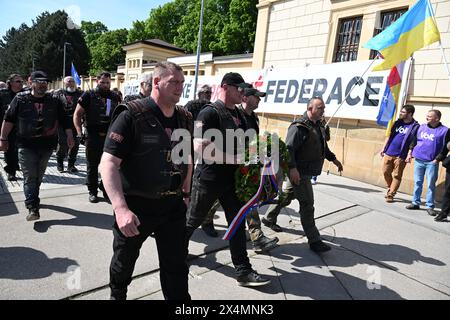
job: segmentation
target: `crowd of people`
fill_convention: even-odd
[[[182,67],[170,62],[159,62],[152,73],[141,75],[139,94],[122,97],[111,88],[111,75],[105,71],[97,75],[97,88],[83,92],[77,88],[72,77],[63,78],[64,88],[48,92],[49,77],[42,71],[32,72],[27,87],[19,74],[11,74],[0,94],[1,119],[0,150],[4,150],[8,180],[15,180],[18,169],[23,171],[25,202],[28,212],[26,221],[40,220],[39,188],[51,155],[56,149],[57,171],[65,172],[64,161],[68,158],[67,171],[75,174],[78,170],[75,166],[80,143],[85,145],[87,168],[86,183],[91,204],[98,202],[98,190],[111,203],[115,218],[113,252],[110,267],[111,299],[125,299],[141,246],[148,237],[155,237],[159,257],[161,286],[165,300],[189,300],[187,259],[190,239],[199,226],[209,236],[218,237],[213,223],[216,210],[221,205],[229,226],[245,203],[236,196],[235,173],[240,163],[238,149],[248,147],[241,139],[230,151],[224,139],[214,139],[204,133],[214,129],[225,137],[230,132],[253,130],[259,135],[259,119],[255,112],[264,93],[247,83],[239,73],[230,72],[223,76],[216,101],[211,101],[211,85],[199,87],[198,98],[181,107],[177,105],[183,92],[184,78]],[[261,220],[257,209],[251,210],[229,240],[229,248],[238,285],[248,287],[264,286],[270,283],[270,279],[254,270],[247,252],[246,223],[255,252],[267,252],[276,246],[280,239],[263,235],[262,224],[279,233],[284,230],[276,222],[281,209],[295,199],[299,202],[301,223],[312,251],[321,254],[332,249],[322,239],[315,223],[313,185],[322,171],[325,159],[332,162],[341,173],[344,167],[329,148],[330,130],[324,119],[326,104],[321,97],[311,97],[302,118],[290,124],[285,142],[290,156],[288,178],[283,187],[283,197],[270,207]],[[426,174],[428,191],[426,201],[427,212],[438,221],[445,221],[450,210],[450,165],[445,162],[450,144],[450,132],[440,121],[441,113],[437,110],[429,110],[426,124],[419,125],[414,119],[414,105],[404,105],[382,150],[384,178],[387,186],[386,201],[393,202],[400,185],[405,166],[414,158],[414,196],[407,209],[420,209],[423,181]],[[435,187],[440,160],[447,167],[446,190],[443,209],[438,213],[435,209]],[[183,153],[185,161],[178,163],[171,152],[186,142],[184,136],[173,134],[181,129],[188,133],[188,151]],[[203,154],[200,162],[194,164],[194,154]],[[214,152],[204,152],[213,146]],[[202,134],[194,135],[195,128]]]

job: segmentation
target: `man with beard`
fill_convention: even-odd
[[[86,118],[83,124],[86,128],[87,134],[85,145],[86,149],[87,171],[87,176],[86,183],[89,193],[89,202],[94,203],[98,202],[97,194],[99,188],[104,192],[103,186],[101,182],[99,184],[98,166],[100,162],[107,133],[111,120],[112,115],[116,107],[120,103],[120,98],[110,90],[111,84],[111,74],[107,72],[101,72],[97,77],[97,89],[86,91],[80,98],[74,114],[73,120],[77,133],[78,139],[84,139],[82,129],[82,117]],[[107,199],[105,192],[104,197]]]
[[[57,130],[59,125],[62,125],[65,130],[67,137],[67,143],[70,149],[74,143],[70,124],[66,115],[62,101],[47,93],[49,79],[45,73],[41,71],[36,71],[31,74],[31,92],[27,92],[19,93],[12,101],[6,113],[3,123],[0,136],[0,150],[8,150],[8,136],[13,128],[17,126],[17,141],[20,165],[24,176],[24,183],[25,205],[29,209],[29,213],[26,218],[27,221],[33,221],[40,218],[39,207],[40,202],[39,195],[39,190],[41,182],[47,166],[48,161],[57,143]]]
[[[387,187],[387,192],[385,196],[386,202],[390,203],[394,201],[394,197],[400,186],[404,169],[407,163],[406,160],[410,145],[419,127],[419,124],[413,117],[415,110],[414,105],[404,105],[401,109],[398,120],[393,125],[389,137],[387,137],[383,150],[380,154],[383,159],[382,171]]]
[[[66,144],[67,138],[63,129],[61,128],[58,129],[58,145],[56,154],[57,160],[57,170],[62,173],[64,170],[64,160],[68,155],[68,164],[67,171],[71,173],[76,173],[78,170],[75,165],[80,142],[76,137],[76,130],[73,124],[73,116],[78,100],[83,93],[81,90],[77,89],[74,78],[70,76],[64,78],[64,89],[58,90],[53,94],[63,100],[67,117],[72,125],[72,131],[74,135],[74,145],[70,150]]]

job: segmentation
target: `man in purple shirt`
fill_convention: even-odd
[[[390,134],[387,138],[383,150],[380,154],[383,159],[383,163],[382,170],[387,187],[386,202],[393,202],[395,194],[399,188],[401,182],[404,169],[407,163],[406,160],[411,142],[416,133],[419,126],[418,122],[413,117],[415,110],[414,105],[404,105],[400,111],[399,118],[392,127]]]
[[[410,150],[406,162],[415,157],[414,168],[414,190],[412,203],[405,208],[412,210],[420,209],[422,191],[425,173],[427,177],[427,185],[428,189],[426,197],[426,206],[428,214],[432,216],[436,215],[434,200],[435,194],[436,181],[438,176],[439,162],[442,160],[439,155],[444,147],[444,143],[449,140],[447,136],[449,133],[448,128],[443,125],[440,121],[441,117],[441,112],[435,109],[428,111],[426,118],[427,123],[420,125],[416,135],[411,144]]]

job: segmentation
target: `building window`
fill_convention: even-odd
[[[374,31],[374,36],[375,36],[382,32],[394,22],[409,9],[405,8],[402,8],[402,9],[393,10],[384,12],[381,13],[379,23],[378,22],[379,27],[376,27]],[[370,59],[375,59],[377,55],[377,51],[373,50],[371,50],[370,57]]]
[[[205,70],[199,70],[199,74],[200,76],[204,76],[205,74]]]
[[[334,57],[333,62],[353,61],[357,60],[358,51],[360,38],[362,25],[362,16],[346,19],[341,20],[339,24],[339,30],[337,38],[337,43]]]

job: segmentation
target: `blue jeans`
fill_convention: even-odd
[[[52,149],[37,149],[23,148],[19,147],[19,160],[22,170],[24,178],[24,186],[25,204],[28,209],[38,209],[40,203],[39,194],[39,190],[48,162],[53,151]]]
[[[412,204],[417,205],[421,205],[421,197],[423,186],[425,173],[427,180],[427,187],[426,204],[425,202],[427,208],[434,208],[435,206],[434,202],[435,196],[436,180],[437,182],[439,165],[434,163],[431,161],[423,161],[415,158],[414,169],[414,184],[413,199]]]

